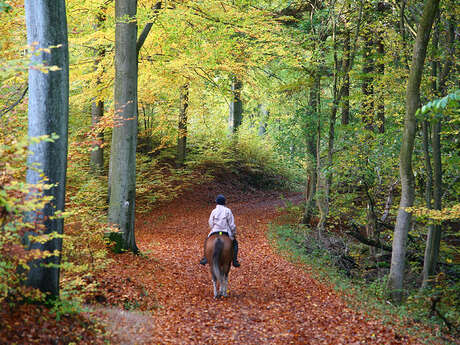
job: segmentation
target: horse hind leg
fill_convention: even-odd
[[[221,295],[224,297],[228,297],[227,289],[228,285],[228,276],[226,275],[222,277],[221,291]]]
[[[218,298],[220,297],[218,293],[217,284],[216,280],[215,279],[211,280],[213,281],[214,297],[214,298]]]

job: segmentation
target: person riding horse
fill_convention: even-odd
[[[240,264],[237,259],[238,249],[238,243],[236,239],[236,226],[234,222],[234,217],[231,210],[229,208],[225,207],[226,201],[225,197],[220,193],[216,198],[216,207],[211,213],[209,219],[210,232],[207,237],[204,244],[204,249],[206,252],[206,244],[207,240],[212,234],[221,232],[223,233],[227,233],[232,241],[233,253],[233,267],[240,267]],[[205,256],[201,259],[200,264],[205,265],[209,262],[208,261]]]

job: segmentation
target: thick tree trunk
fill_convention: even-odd
[[[61,46],[52,49],[49,53],[43,51],[31,58],[33,64],[45,64],[49,66],[58,66],[61,70],[44,73],[36,69],[29,69],[28,136],[33,137],[56,134],[60,137],[53,142],[42,141],[29,147],[31,153],[28,158],[27,183],[34,184],[41,183],[43,179],[42,172],[53,188],[43,191],[45,195],[53,196],[53,200],[46,205],[43,209],[32,212],[27,216],[30,220],[44,224],[45,233],[63,234],[63,218],[53,218],[56,212],[64,211],[67,158],[67,141],[69,102],[69,61],[65,0],[59,0],[48,1],[42,0],[25,0],[25,9],[28,44],[36,48],[48,48],[52,46]],[[27,280],[27,284],[55,296],[59,295],[60,254],[31,262]],[[36,249],[52,252],[62,250],[62,238],[54,238],[42,244],[33,241],[30,237],[37,234],[31,232],[26,235],[25,240],[30,249]]]
[[[124,248],[138,253],[135,237],[134,224],[135,208],[137,123],[137,51],[136,47],[137,27],[135,19],[137,7],[137,0],[116,0],[115,7],[116,24],[115,51],[115,87],[114,100],[117,123],[113,129],[112,140],[110,186],[109,222],[117,226],[123,234]]]
[[[186,156],[186,151],[187,129],[187,111],[189,103],[188,104],[189,91],[189,87],[187,83],[181,87],[180,94],[180,106],[178,128],[177,155],[177,164],[179,167],[183,166]]]
[[[232,90],[232,99],[230,103],[229,110],[229,125],[233,134],[237,131],[242,122],[243,104],[242,105],[241,95],[242,83],[235,75],[232,79],[231,92]]]
[[[411,222],[411,214],[406,212],[405,208],[413,206],[414,196],[414,180],[412,168],[412,155],[414,143],[416,124],[415,114],[420,102],[420,86],[426,53],[427,47],[434,18],[439,5],[439,0],[426,0],[418,29],[415,45],[414,45],[412,62],[406,92],[406,111],[404,121],[404,127],[402,143],[400,155],[400,172],[402,188],[400,205],[395,226],[391,264],[388,285],[388,289],[393,300],[398,303],[402,302],[403,294],[403,287],[406,253],[406,245],[408,233]]]

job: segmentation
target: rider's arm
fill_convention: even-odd
[[[212,229],[214,225],[214,210],[213,210],[210,215],[208,222],[210,229]]]
[[[231,211],[232,210],[229,210],[228,219],[227,217],[228,224],[233,235],[235,237],[237,232],[236,230],[236,226],[234,221],[234,217]]]

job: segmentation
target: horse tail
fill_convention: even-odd
[[[215,279],[219,280],[221,279],[220,264],[220,260],[224,245],[224,243],[222,239],[218,238],[215,243],[213,255],[212,269],[212,273]]]

